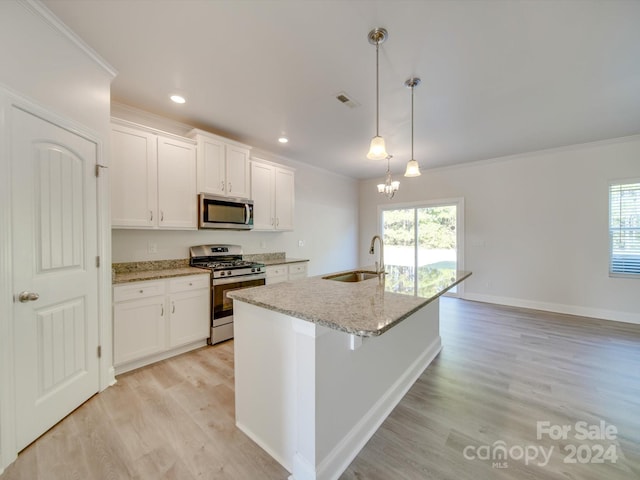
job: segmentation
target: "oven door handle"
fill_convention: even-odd
[[[257,274],[255,275],[245,275],[233,277],[217,278],[212,279],[212,286],[224,285],[248,281],[261,280],[266,280],[266,274]]]
[[[250,222],[251,212],[250,207],[248,203],[245,203],[245,214],[246,212],[245,218],[246,218],[244,223],[248,225]]]

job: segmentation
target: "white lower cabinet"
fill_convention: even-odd
[[[117,374],[122,373],[189,350],[206,344],[206,340],[209,336],[210,314],[210,274],[204,274],[169,279],[130,283],[113,286],[114,312],[114,364]]]
[[[293,263],[288,265],[288,279],[289,281],[302,279],[307,277],[307,263]]]
[[[266,267],[266,285],[279,283],[287,281],[294,281],[307,277],[307,266],[306,262],[296,262],[298,263],[270,265]]]
[[[170,347],[180,346],[209,337],[210,333],[209,310],[209,276],[205,276],[206,282],[204,289],[194,285],[193,277],[186,277],[186,279],[177,279],[169,282],[169,327],[168,338]]]

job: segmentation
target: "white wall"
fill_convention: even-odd
[[[358,209],[358,181],[262,151],[251,151],[258,157],[295,168],[295,230],[291,232],[245,232],[210,230],[188,231],[112,230],[112,262],[122,262],[182,258],[189,258],[189,246],[211,243],[232,243],[242,245],[244,253],[285,252],[288,257],[309,259],[309,274],[314,275],[352,268],[357,265]],[[112,115],[181,135],[185,134],[190,127],[118,104],[113,104]],[[148,242],[157,244],[157,253],[148,253]],[[303,247],[298,246],[299,239],[305,243]]]
[[[465,283],[464,296],[469,299],[640,323],[640,279],[608,277],[608,182],[615,179],[640,177],[640,135],[606,141],[441,169],[423,170],[423,176],[416,178],[402,178],[399,192],[390,202],[377,193],[375,187],[378,179],[360,182],[360,264],[370,263],[366,251],[369,240],[378,230],[377,206],[382,203],[401,203],[457,197],[465,198],[465,269],[474,273]]]

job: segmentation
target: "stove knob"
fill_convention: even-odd
[[[252,273],[256,271],[256,268],[252,268],[251,271]]]
[[[229,276],[233,273],[231,271],[227,271],[227,276]]]

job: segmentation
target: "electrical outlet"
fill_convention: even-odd
[[[304,240],[299,240],[298,242],[298,246],[300,247],[304,247],[305,244]]]
[[[148,244],[148,253],[153,254],[158,252],[158,248],[157,243],[149,241]]]
[[[265,241],[261,241],[260,244],[260,248],[262,249],[266,249],[267,247],[267,245]]]

